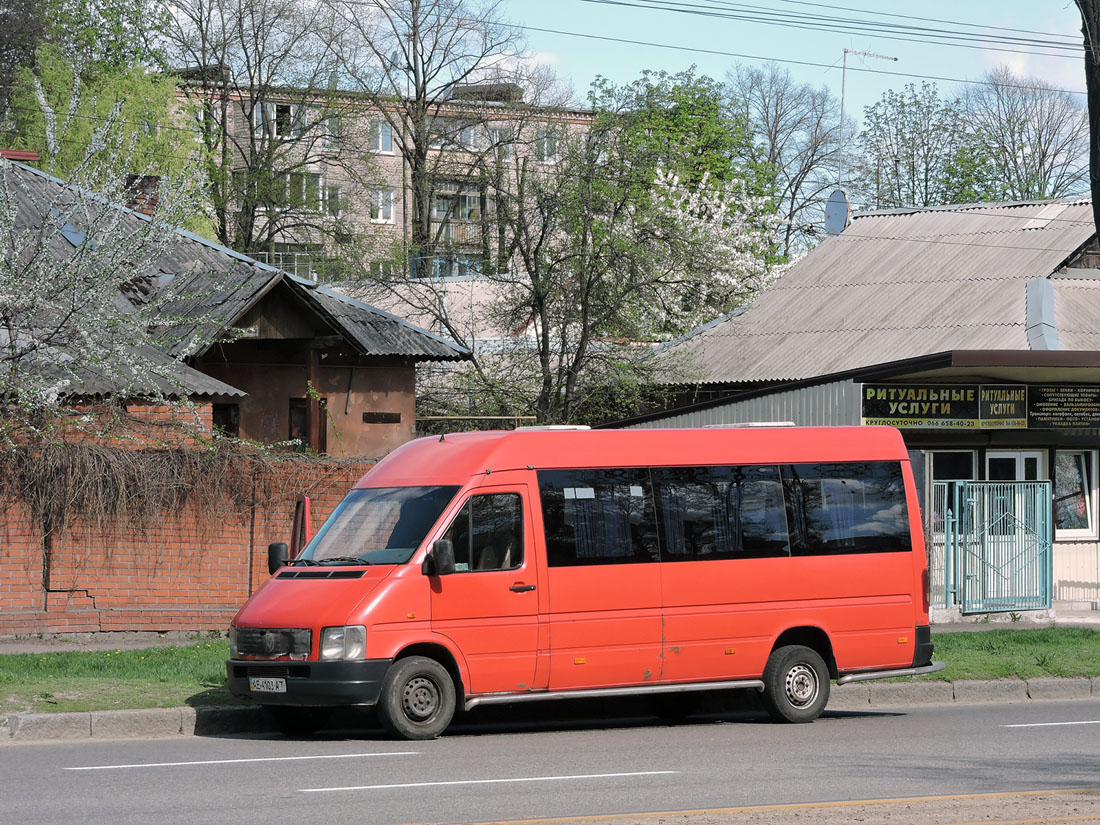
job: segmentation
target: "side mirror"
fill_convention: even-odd
[[[427,558],[431,559],[431,568],[429,574],[439,576],[453,574],[455,570],[455,559],[453,541],[446,539],[436,540],[433,545],[431,555]]]
[[[284,542],[270,543],[268,549],[268,568],[269,574],[273,574],[288,563],[289,556],[288,545]]]

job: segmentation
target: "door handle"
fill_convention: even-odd
[[[513,592],[523,592],[532,591],[536,589],[535,585],[514,584],[508,588]]]

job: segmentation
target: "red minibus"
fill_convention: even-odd
[[[509,432],[473,432],[417,439],[400,447],[367,472],[298,555],[288,561],[285,543],[269,548],[271,575],[231,620],[228,683],[232,693],[269,707],[289,730],[315,728],[335,706],[376,706],[379,719],[394,736],[433,739],[446,729],[456,711],[493,703],[754,688],[775,720],[807,723],[823,712],[833,678],[838,683],[940,671],[931,660],[927,565],[915,488],[906,449],[897,430],[878,427],[771,427],[661,430],[522,429]]]

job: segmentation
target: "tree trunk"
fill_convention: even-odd
[[[1094,224],[1100,233],[1100,56],[1095,35],[1100,29],[1100,0],[1075,0],[1082,15],[1082,29],[1085,51],[1085,73],[1090,133],[1089,148],[1090,186]]]

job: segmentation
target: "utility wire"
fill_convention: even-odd
[[[905,32],[903,28],[885,29],[871,22],[851,21],[790,14],[769,15],[756,12],[720,12],[710,7],[704,8],[688,3],[676,3],[653,0],[634,2],[627,0],[581,0],[592,4],[665,11],[718,19],[734,20],[801,30],[833,32],[844,34],[862,34],[895,41],[921,43],[1017,54],[1028,54],[1060,58],[1079,59],[1084,46],[1071,47],[1067,44],[1050,44],[1034,40],[1031,44],[1036,48],[1028,49],[1010,48],[988,44],[1010,42],[1005,40],[962,33],[930,33]],[[892,35],[886,31],[896,31]],[[902,36],[904,32],[911,36]]]
[[[844,18],[783,11],[777,8],[756,3],[735,2],[731,0],[634,0],[634,4],[647,4],[656,9],[683,11],[689,13],[697,11],[708,14],[721,9],[740,12],[758,18],[765,18],[771,13],[784,20],[802,21],[815,20],[827,24],[850,24],[866,28],[872,31],[880,29],[922,33],[931,36],[958,35],[990,42],[1017,45],[1033,45],[1081,52],[1084,42],[1066,35],[986,26],[959,21],[915,17],[868,10],[831,6],[799,0],[774,0],[796,5],[824,8],[836,8],[889,18],[915,20],[978,29],[978,32],[944,29],[942,25],[931,27],[854,18]],[[1032,35],[1028,37],[993,33],[993,29]],[[610,0],[584,0],[593,3],[606,3]]]
[[[837,68],[835,64],[782,58],[777,57],[677,45],[652,41],[647,41],[532,26],[516,25],[518,29],[529,31],[632,45],[765,62],[816,68],[833,69]],[[1003,84],[982,80],[976,80],[936,75],[849,66],[847,71],[897,77],[995,87]],[[1045,86],[1018,85],[1014,84],[1014,88],[1037,91],[1046,91],[1085,96],[1085,91],[1053,88]]]

